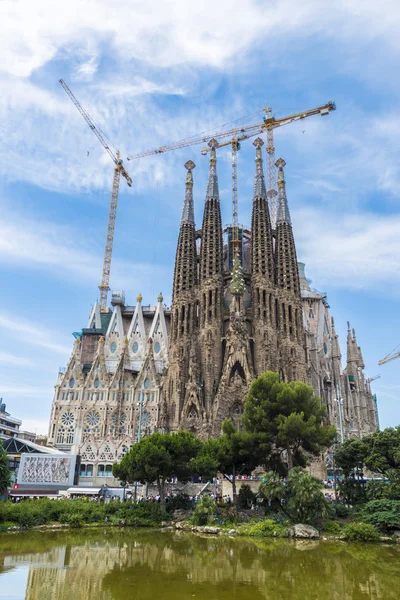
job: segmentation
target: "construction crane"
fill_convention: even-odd
[[[400,358],[400,351],[396,351],[398,350],[396,349],[400,347],[398,345],[394,350],[387,355],[381,360],[378,363],[379,367],[380,366],[394,360],[398,358]]]
[[[239,235],[238,214],[238,198],[237,194],[238,186],[237,177],[238,165],[237,153],[240,148],[240,142],[253,136],[267,132],[267,146],[266,151],[268,155],[268,165],[267,174],[268,190],[267,194],[269,202],[272,227],[275,228],[276,222],[276,178],[275,155],[273,132],[274,129],[301,119],[318,114],[325,116],[331,111],[336,109],[335,102],[330,102],[325,105],[300,113],[277,119],[271,115],[271,107],[267,107],[263,109],[266,113],[264,120],[261,124],[247,126],[240,129],[241,135],[235,136],[230,140],[219,144],[219,148],[230,144],[232,147],[232,191],[233,237],[232,241],[233,251],[237,251],[240,245]],[[203,155],[210,151],[210,147],[205,147],[200,151]],[[217,137],[221,137],[220,133]]]
[[[132,180],[125,168],[121,159],[119,150],[111,148],[113,145],[107,139],[105,135],[100,128],[96,126],[90,116],[77,99],[64,81],[60,78],[60,83],[76,107],[111,158],[115,165],[112,188],[109,213],[105,248],[103,264],[102,277],[99,287],[100,293],[100,309],[103,313],[107,311],[107,301],[108,297],[111,266],[116,217],[120,182],[121,175],[125,178],[129,187],[132,187]]]
[[[271,115],[271,106],[261,110],[266,114],[262,122],[237,128],[232,128],[227,130],[185,139],[174,143],[128,156],[128,161],[152,155],[160,154],[170,151],[203,143],[207,143],[214,138],[223,139],[232,138],[219,144],[218,147],[231,146],[232,150],[232,224],[234,236],[238,234],[239,229],[238,224],[238,151],[240,147],[240,142],[247,139],[266,132],[267,136],[268,171],[267,169],[268,193],[272,226],[275,227],[276,215],[276,189],[275,152],[273,134],[273,130],[284,125],[319,114],[323,116],[336,109],[335,102],[329,102],[321,106],[278,119]],[[211,147],[205,147],[200,151],[204,155],[210,151]],[[234,248],[238,247],[239,239],[232,240]]]
[[[382,377],[379,374],[373,377],[368,378],[366,381],[367,384],[369,384],[374,381]]]

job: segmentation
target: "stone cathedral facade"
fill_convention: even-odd
[[[285,381],[301,380],[310,384],[326,406],[328,420],[336,425],[339,439],[374,432],[378,425],[377,409],[364,369],[362,354],[353,329],[348,326],[346,367],[342,369],[342,355],[326,295],[311,289],[304,272],[304,264],[298,262],[285,185],[284,160],[278,159],[277,226],[272,230],[262,164],[262,141],[259,137],[254,143],[256,154],[251,230],[230,226],[224,233],[221,220],[215,139],[210,141],[210,164],[201,231],[195,227],[193,196],[193,162],[188,160],[183,208],[176,253],[171,307],[165,306],[161,293],[156,306],[143,305],[140,293],[134,306],[126,305],[124,292],[112,292],[112,310],[101,312],[97,302],[92,310],[87,327],[77,334],[69,363],[58,375],[49,426],[49,443],[62,450],[81,455],[81,481],[101,483],[109,480],[113,463],[121,458],[138,439],[156,430],[173,431],[186,428],[202,438],[219,435],[223,418],[229,417],[239,424],[246,395],[252,379],[267,370],[277,371]]]

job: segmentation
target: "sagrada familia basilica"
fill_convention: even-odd
[[[93,306],[87,327],[77,334],[68,365],[58,375],[50,418],[49,443],[61,450],[81,455],[81,476],[98,483],[111,475],[112,464],[121,458],[138,439],[155,431],[189,430],[202,438],[219,435],[223,418],[230,417],[239,425],[247,392],[252,379],[267,370],[277,371],[285,381],[300,380],[309,383],[325,405],[329,422],[336,425],[339,439],[367,434],[376,430],[378,423],[376,404],[364,372],[363,356],[354,332],[348,324],[346,366],[342,369],[342,356],[333,319],[330,315],[326,295],[311,289],[304,272],[304,264],[298,262],[285,185],[284,160],[278,159],[278,190],[276,227],[272,228],[262,164],[262,140],[255,139],[255,173],[251,230],[232,226],[222,231],[215,140],[210,141],[210,165],[201,230],[195,227],[193,198],[193,162],[188,160],[183,208],[176,253],[171,307],[166,307],[161,293],[156,306],[143,305],[140,293],[134,306],[126,304],[124,292],[112,293],[112,309],[102,312],[98,303]]]

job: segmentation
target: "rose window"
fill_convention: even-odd
[[[99,413],[94,412],[90,412],[87,416],[86,420],[87,420],[88,425],[92,426],[92,427],[97,425],[98,424],[100,420],[100,416]]]
[[[68,426],[73,425],[74,421],[74,417],[72,413],[71,412],[67,412],[62,415],[61,420],[62,424]]]

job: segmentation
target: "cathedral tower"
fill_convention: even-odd
[[[195,368],[188,363],[194,360],[189,346],[196,344],[197,310],[197,258],[193,195],[193,170],[196,166],[191,160],[184,164],[187,171],[185,190],[185,195],[180,227],[176,253],[171,314],[169,369],[164,385],[165,411],[165,420],[168,414],[168,422],[163,423],[171,429],[176,429],[185,415],[186,388],[184,382],[188,380],[189,369]],[[197,410],[201,410],[200,405]]]
[[[216,171],[216,151],[217,143],[214,139],[209,142],[210,149],[210,166],[205,203],[201,235],[201,243],[199,281],[199,317],[201,357],[201,366],[207,422],[211,421],[213,399],[217,390],[221,373],[222,353],[223,321],[223,296],[224,292],[223,269],[223,241],[218,181]]]
[[[278,197],[275,256],[275,279],[277,287],[277,297],[275,301],[275,316],[278,339],[278,368],[281,375],[287,380],[301,380],[306,381],[306,366],[304,346],[304,335],[302,317],[302,309],[299,273],[294,239],[285,186],[284,171],[285,162],[281,157],[275,163],[278,168]]]
[[[255,350],[255,370],[257,375],[268,370],[276,370],[275,297],[273,238],[262,164],[262,149],[263,142],[260,137],[253,142],[256,149],[256,169],[252,213],[251,268],[252,325]]]

